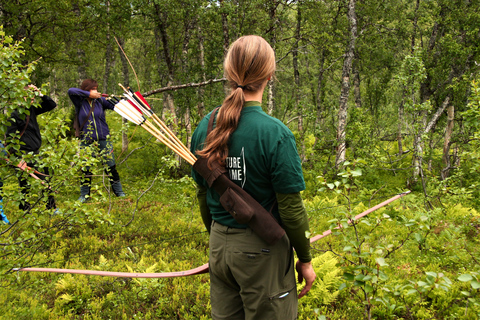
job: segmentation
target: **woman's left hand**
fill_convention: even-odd
[[[302,283],[304,278],[306,283],[306,284],[304,288],[303,288],[298,296],[298,298],[300,298],[304,296],[311,288],[314,281],[316,277],[316,274],[313,268],[311,261],[309,262],[304,263],[300,261],[297,261],[296,266],[296,270],[298,274],[298,283]]]

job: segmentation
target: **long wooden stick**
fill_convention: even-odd
[[[60,273],[78,274],[117,277],[138,278],[162,278],[179,277],[202,274],[209,272],[209,264],[207,263],[199,267],[188,270],[176,272],[156,273],[140,273],[118,272],[114,272],[94,270],[59,269],[57,268],[15,268],[11,270],[15,271],[39,272]],[[355,220],[364,216],[411,192],[409,191],[397,195],[365,211],[354,218]],[[332,230],[326,230],[323,234],[310,238],[310,244],[332,233]]]
[[[408,191],[404,192],[393,197],[367,210],[356,216],[352,219],[348,220],[349,225],[350,224],[355,221],[365,216],[374,211],[375,211],[391,202],[396,200],[411,192],[409,189]],[[320,235],[315,236],[310,239],[311,244],[312,243],[322,238],[327,236],[332,233],[332,228],[331,229],[324,232]],[[344,228],[340,225],[336,227],[333,230]]]

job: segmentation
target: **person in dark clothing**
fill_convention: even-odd
[[[109,128],[106,121],[105,110],[114,110],[114,105],[109,102],[97,91],[98,85],[96,81],[91,79],[87,79],[82,82],[81,88],[70,88],[67,93],[75,107],[75,116],[79,126],[81,143],[80,145],[83,149],[88,146],[96,146],[101,154],[107,166],[105,170],[109,178],[114,194],[118,197],[123,197],[125,196],[115,162],[112,143],[108,139],[109,133]],[[85,178],[81,184],[79,201],[83,203],[87,201],[90,194],[91,184],[91,174],[89,166],[84,172]],[[99,155],[95,152],[94,156]]]
[[[38,154],[42,143],[42,139],[39,126],[37,119],[38,115],[51,111],[58,105],[48,96],[41,94],[39,89],[35,85],[30,85],[25,89],[37,91],[41,100],[40,106],[38,107],[34,105],[33,100],[29,109],[29,114],[20,116],[20,113],[16,110],[12,112],[9,125],[6,132],[7,139],[20,135],[20,146],[18,151],[8,147],[7,148],[11,154],[13,154],[19,158],[24,154],[31,152],[36,155]],[[27,195],[30,189],[27,179],[29,175],[27,172],[22,172],[18,179],[22,194]],[[56,207],[54,196],[52,194],[49,190],[48,201],[46,207],[49,209],[55,209]],[[27,162],[27,166],[36,170],[40,170],[36,161],[34,162]],[[26,201],[18,206],[23,210],[30,210],[30,204]],[[38,176],[40,179],[45,180],[49,173],[47,168],[43,168],[44,174]]]

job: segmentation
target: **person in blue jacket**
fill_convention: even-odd
[[[4,212],[3,207],[3,197],[1,193],[0,194],[0,221],[1,221],[6,224],[10,224],[10,223],[7,217]],[[4,147],[3,143],[0,142],[0,146],[1,152],[0,150],[0,155],[3,156],[7,157],[8,155],[7,153],[4,149]],[[0,177],[0,192],[3,188],[3,181]]]
[[[75,116],[79,126],[81,143],[82,148],[93,145],[97,147],[107,166],[105,170],[109,178],[114,194],[118,197],[123,197],[125,196],[115,162],[113,151],[113,145],[108,139],[110,133],[108,125],[106,121],[105,112],[106,109],[114,110],[114,105],[109,102],[97,91],[98,87],[98,83],[92,79],[85,79],[82,83],[80,88],[69,88],[68,94],[75,107]],[[88,196],[90,195],[91,183],[91,173],[88,166],[84,172],[85,178],[82,182],[80,188],[80,196],[78,200],[83,203],[87,201]]]

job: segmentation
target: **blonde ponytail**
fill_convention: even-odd
[[[224,61],[224,73],[229,82],[231,92],[225,99],[218,113],[215,127],[206,138],[204,150],[197,151],[197,155],[207,158],[209,164],[217,160],[223,166],[228,155],[228,143],[231,136],[238,126],[242,109],[245,102],[245,98],[244,91],[256,92],[261,89],[266,80],[273,75],[275,68],[275,58],[273,50],[269,44],[262,38],[258,36],[250,35],[237,39],[230,47]]]

